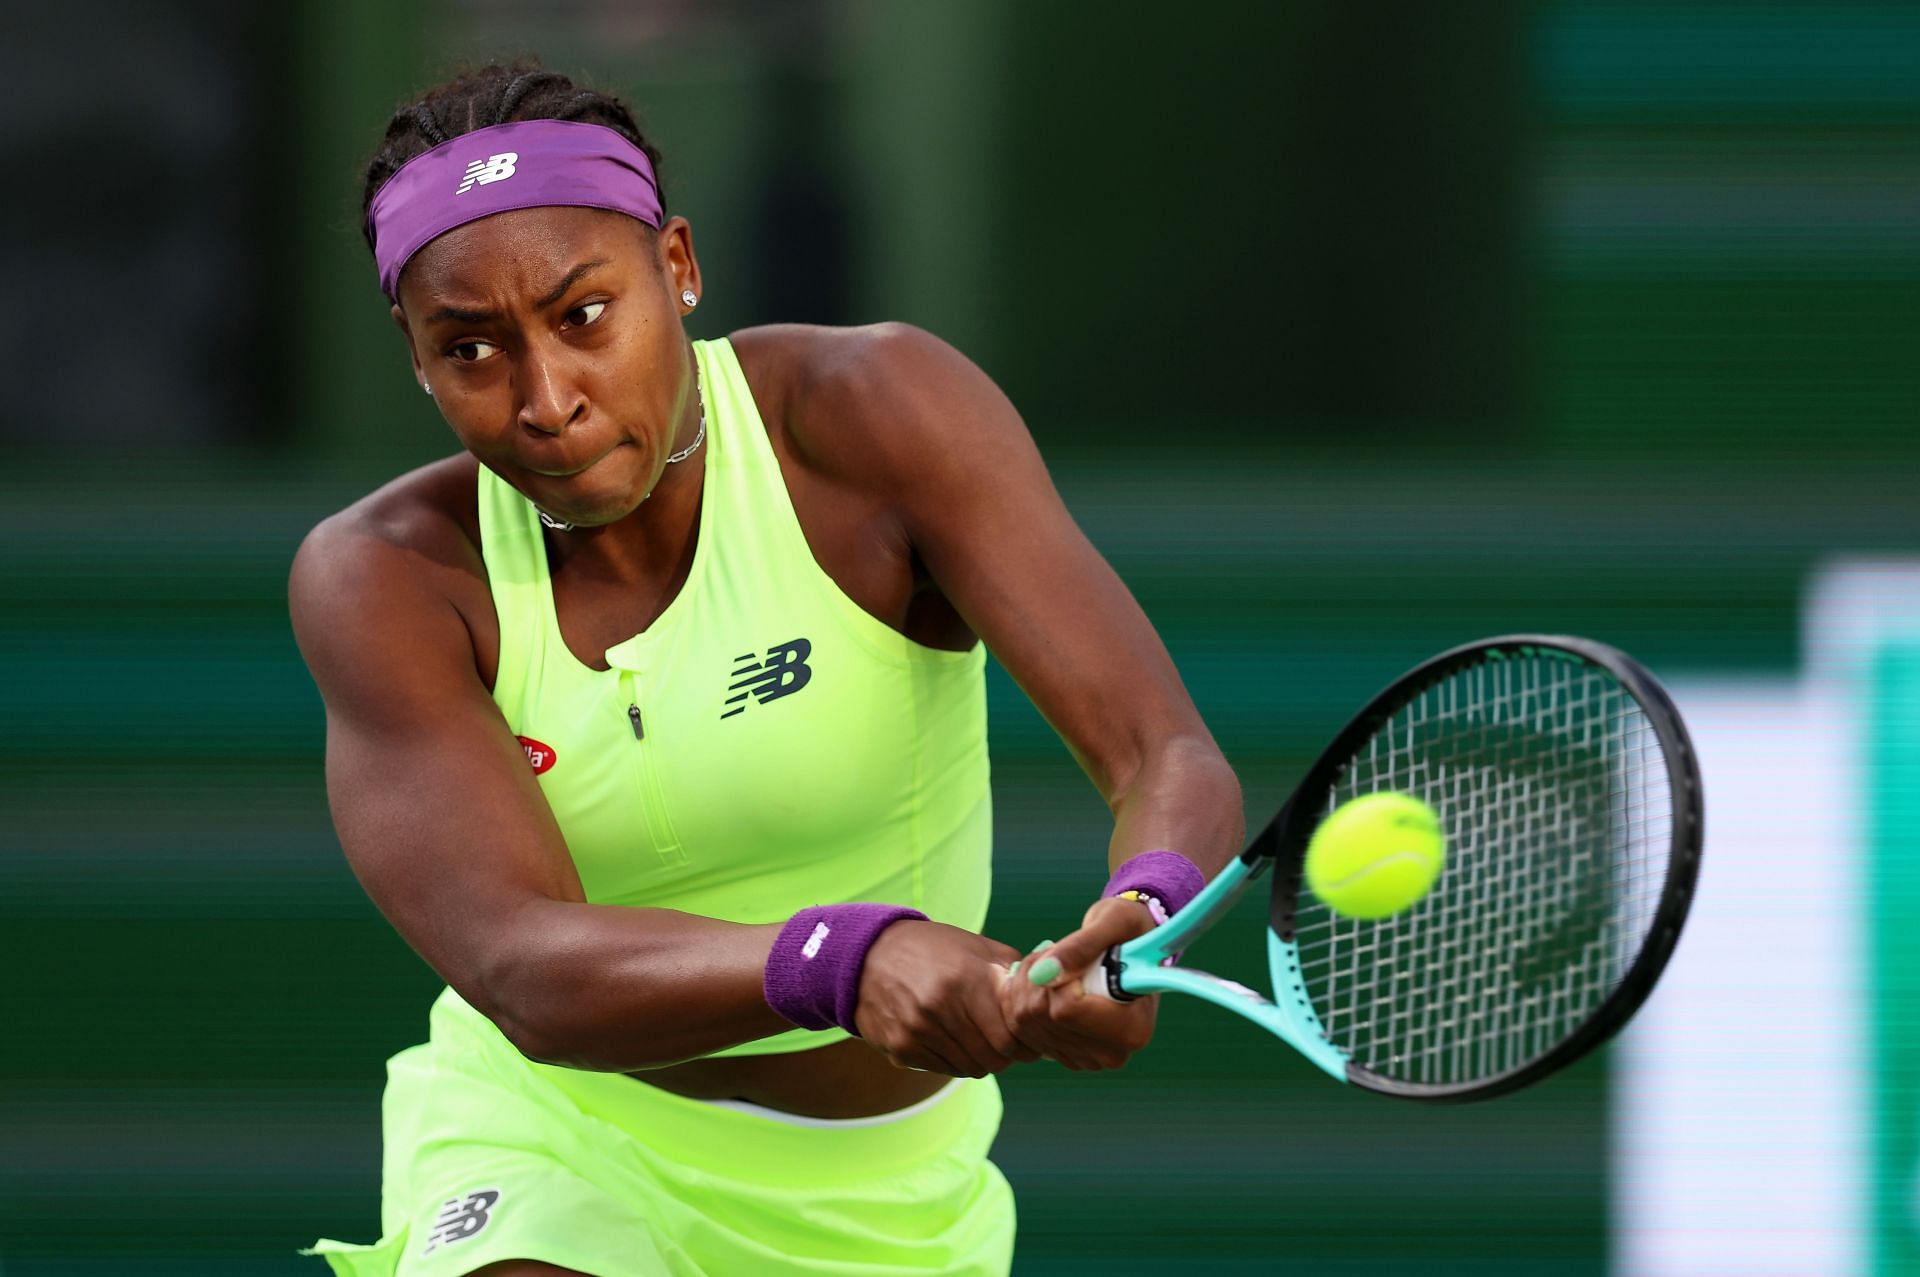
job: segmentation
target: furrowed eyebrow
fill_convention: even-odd
[[[606,259],[594,259],[575,266],[555,287],[536,301],[536,308],[544,308],[558,301],[582,277],[591,270],[607,265]]]
[[[543,309],[555,303],[563,296],[588,272],[608,264],[607,259],[595,259],[575,265],[557,285],[535,301],[535,309]],[[451,306],[442,306],[431,313],[426,320],[429,324],[449,320],[467,324],[482,324],[498,317],[498,311],[468,309]]]
[[[476,325],[484,323],[496,317],[497,312],[486,310],[469,310],[447,306],[443,306],[431,313],[427,319],[428,324],[437,323],[443,320],[451,320],[466,324]]]

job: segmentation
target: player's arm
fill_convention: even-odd
[[[811,432],[804,446],[827,468],[853,473],[867,489],[886,493],[903,534],[937,586],[1055,728],[1114,812],[1110,867],[1148,849],[1178,848],[1211,874],[1239,851],[1243,822],[1238,784],[1190,699],[1164,646],[1134,598],[1068,514],[1021,418],[992,381],[949,345],[908,325],[881,325],[846,343],[828,376],[823,405],[806,414],[833,427]]]
[[[983,373],[947,345],[911,327],[890,326],[865,339],[838,379],[845,412],[859,413],[860,428],[847,432],[867,459],[839,458],[893,495],[899,525],[934,582],[1062,737],[1114,813],[1109,869],[1148,849],[1176,849],[1211,875],[1240,851],[1244,826],[1238,782],[1199,716],[1163,645],[1134,598],[1069,516],[1022,421],[1004,395]],[[1067,968],[1084,967],[1106,948],[1150,927],[1147,910],[1129,901],[1100,901],[1055,951]],[[1073,1060],[1088,1068],[1116,1063],[1152,1024],[1150,1007],[1110,1021],[1120,1038],[1093,1042]]]
[[[833,397],[862,424],[843,433],[835,463],[860,470],[865,482],[891,494],[900,527],[937,586],[1055,728],[1114,812],[1110,867],[1152,848],[1177,848],[1211,874],[1239,852],[1243,825],[1239,785],[1191,701],[1164,646],[1134,598],[1068,514],[1021,418],[992,381],[944,342],[905,325],[885,325],[862,338],[842,360]]]
[[[562,837],[518,744],[476,672],[468,629],[440,580],[458,554],[416,527],[397,539],[365,514],[350,510],[319,525],[300,548],[290,576],[290,608],[296,636],[327,706],[327,788],[337,831],[351,867],[379,909],[433,969],[531,1058],[603,1071],[654,1067],[790,1028],[763,1000],[760,975],[776,928],[743,926],[666,910],[588,905]]]
[[[778,926],[745,926],[673,911],[589,905],[558,827],[518,745],[477,674],[469,634],[447,591],[434,584],[460,550],[389,539],[350,512],[325,522],[306,539],[292,569],[289,603],[297,637],[327,705],[327,787],[338,833],[353,870],[385,917],[437,972],[531,1058],[588,1069],[630,1071],[660,1066],[791,1028],[765,1002],[761,978]],[[896,1046],[916,1066],[970,1076],[1005,1067],[1012,1044],[994,1007],[992,1026],[1005,1052],[935,1008],[917,1023]],[[1006,947],[936,923],[913,923],[911,940],[929,966],[1005,961]]]

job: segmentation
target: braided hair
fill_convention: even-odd
[[[398,108],[389,121],[383,139],[368,164],[363,185],[362,225],[370,250],[374,241],[366,217],[376,193],[406,162],[455,137],[482,128],[515,121],[543,119],[586,122],[610,127],[645,152],[658,175],[662,157],[641,133],[628,106],[614,95],[583,88],[565,75],[540,67],[536,61],[518,61],[508,64],[494,63],[464,72]],[[665,194],[660,191],[664,213]]]

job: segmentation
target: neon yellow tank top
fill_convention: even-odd
[[[943,922],[978,931],[986,918],[991,840],[982,646],[952,653],[916,644],[863,610],[815,563],[755,404],[730,342],[694,342],[707,419],[702,505],[694,563],[680,592],[648,629],[607,649],[605,672],[580,664],[560,636],[541,526],[532,503],[484,467],[479,472],[479,524],[501,640],[494,699],[526,749],[592,903],[666,908],[744,923],[774,923],[811,904],[872,901],[912,906]],[[821,1046],[848,1035],[797,1029],[715,1054],[767,1054]]]

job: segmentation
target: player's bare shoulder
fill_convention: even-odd
[[[426,465],[395,479],[321,522],[307,534],[294,558],[289,578],[289,605],[297,637],[311,664],[337,649],[348,628],[374,642],[406,643],[408,618],[420,609],[452,608],[472,636],[476,664],[490,677],[498,633],[479,544],[476,460],[464,452]]]
[[[903,494],[902,484],[930,478],[968,454],[998,446],[1014,435],[1024,442],[1026,431],[1000,391],[969,359],[940,338],[907,323],[884,323],[854,328],[778,325],[741,331],[731,339],[757,395],[766,387],[761,407],[777,449],[825,477],[866,491]]]

